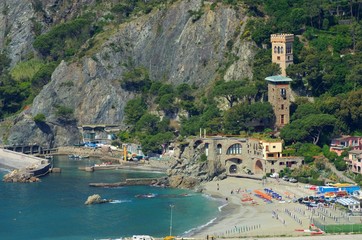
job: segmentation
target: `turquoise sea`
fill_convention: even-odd
[[[152,177],[162,176],[164,174],[147,172],[120,170],[107,170],[91,172],[81,171],[77,168],[100,161],[95,159],[75,160],[70,159],[66,156],[59,156],[54,158],[54,166],[62,169],[62,173],[53,173],[41,178],[41,183],[8,183],[0,182],[0,239],[8,240],[17,239],[78,240],[128,237],[134,235],[150,235],[156,237],[163,237],[169,235],[172,219],[172,235],[181,236],[188,236],[195,230],[212,222],[219,215],[219,207],[223,203],[199,193],[178,189],[164,188],[145,186],[134,186],[114,188],[92,188],[87,185],[91,182],[117,182],[129,178]],[[95,205],[84,205],[85,200],[92,194],[99,194],[103,198],[115,200],[115,202]],[[135,195],[154,193],[153,198],[140,198]],[[6,173],[6,169],[0,168],[0,178]]]

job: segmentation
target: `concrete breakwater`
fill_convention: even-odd
[[[12,169],[22,169],[29,168],[46,163],[47,161],[48,160],[44,159],[30,155],[28,155],[8,150],[4,149],[0,149],[0,164],[1,164]]]
[[[89,183],[89,186],[94,187],[112,187],[127,186],[146,185],[160,185],[164,184],[165,178],[135,178],[133,179],[127,179],[123,182],[109,183]]]
[[[8,182],[36,182],[40,180],[36,177],[47,174],[49,170],[50,166],[48,160],[25,154],[4,149],[0,149],[0,164],[4,166],[13,170],[13,171],[9,173],[4,176],[3,181]]]

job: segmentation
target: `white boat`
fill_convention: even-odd
[[[154,240],[153,237],[152,237],[148,235],[133,235],[132,239],[135,240]]]

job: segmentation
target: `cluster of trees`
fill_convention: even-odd
[[[216,134],[220,133],[233,134],[240,134],[240,132],[245,132],[262,131],[273,126],[274,122],[274,117],[271,105],[267,102],[260,102],[261,94],[253,83],[245,79],[237,81],[217,81],[210,92],[202,92],[194,86],[191,86],[185,83],[175,86],[163,82],[150,80],[149,75],[146,69],[142,67],[135,67],[124,73],[120,82],[121,87],[128,91],[132,91],[138,94],[138,97],[129,101],[125,108],[125,123],[129,125],[128,133],[122,132],[119,137],[124,140],[124,136],[133,136],[141,142],[145,151],[154,151],[158,152],[162,151],[162,144],[174,139],[178,136],[186,136],[199,134],[200,128],[206,129],[209,134]],[[174,119],[177,115],[181,118],[181,124],[175,124],[169,119]],[[219,107],[224,105],[228,106],[226,111],[221,111]],[[157,114],[150,114],[150,109],[157,110]],[[158,113],[164,116],[161,120]]]
[[[40,53],[42,57],[47,59],[50,61],[55,61],[68,58],[74,56],[82,46],[85,42],[101,30],[101,28],[93,22],[94,15],[89,13],[70,21],[63,23],[57,25],[52,28],[46,33],[37,36],[33,44],[34,48]]]

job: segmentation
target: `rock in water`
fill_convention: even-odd
[[[110,202],[113,200],[102,199],[100,195],[99,194],[96,194],[89,196],[86,202],[84,203],[87,205],[93,204],[97,204]]]
[[[41,180],[38,178],[34,177],[30,174],[24,170],[18,170],[16,169],[5,175],[4,174],[3,181],[6,182],[16,182],[25,183],[34,182],[38,182]]]

